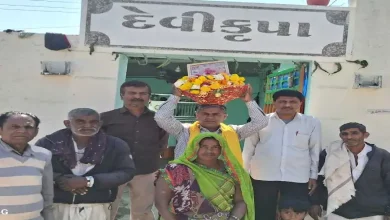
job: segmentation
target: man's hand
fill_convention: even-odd
[[[241,98],[244,102],[248,102],[252,101],[252,89],[251,85],[248,85],[248,87],[246,91],[241,97]]]
[[[85,195],[88,191],[88,189],[86,188],[78,188],[80,189],[76,189],[72,191],[73,193],[81,195]]]
[[[65,191],[73,192],[74,190],[79,189],[86,188],[88,183],[87,179],[85,177],[73,176],[63,176],[57,180],[57,183],[60,188]]]
[[[322,209],[320,205],[315,205],[311,206],[308,212],[309,215],[315,220],[319,220],[319,217],[322,217]]]
[[[309,195],[312,195],[314,192],[317,186],[317,180],[313,179],[309,179],[308,188],[310,191],[309,190]]]
[[[173,94],[175,96],[181,97],[182,95],[182,91],[175,86],[173,85],[172,89],[173,89],[172,95]]]

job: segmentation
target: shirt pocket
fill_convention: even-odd
[[[301,150],[305,150],[309,148],[309,144],[310,136],[308,133],[297,133],[295,136],[293,143],[293,146]]]

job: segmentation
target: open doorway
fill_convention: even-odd
[[[281,89],[292,89],[302,91],[305,95],[308,81],[308,64],[304,63],[284,62],[238,62],[234,60],[228,62],[230,73],[236,73],[246,78],[246,83],[251,84],[253,91],[253,98],[266,113],[274,112],[272,104],[272,94]],[[174,58],[163,58],[129,57],[127,71],[126,80],[138,80],[146,82],[151,86],[152,90],[150,109],[156,111],[160,105],[168,98],[172,90],[172,83],[183,76],[187,75],[187,64],[195,62],[205,62],[213,60],[196,60],[189,58]],[[226,121],[227,124],[243,124],[247,122],[248,118],[248,112],[242,110],[246,108],[244,103],[239,100],[235,100],[227,103],[228,117]],[[190,123],[195,120],[194,115],[196,104],[189,99],[183,97],[179,103],[174,116],[181,121]],[[305,111],[303,106],[301,112]]]

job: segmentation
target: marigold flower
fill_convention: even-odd
[[[200,93],[200,91],[198,90],[191,90],[190,92],[191,94],[195,94],[196,95]]]

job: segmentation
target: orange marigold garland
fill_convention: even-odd
[[[239,97],[244,93],[245,93],[248,87],[245,83],[245,78],[240,76],[236,74],[229,75],[228,73],[220,73],[218,74],[210,74],[208,75],[191,77],[185,76],[180,79],[176,81],[174,85],[182,91],[184,95],[190,98],[196,102],[200,104],[214,104],[223,105],[230,101],[235,99]]]

